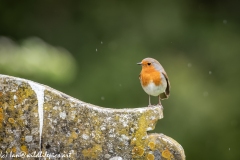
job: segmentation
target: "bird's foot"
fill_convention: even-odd
[[[150,104],[147,106],[150,107],[155,106]]]
[[[164,109],[162,104],[160,103],[156,105],[160,107],[163,109]]]

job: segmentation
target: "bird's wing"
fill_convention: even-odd
[[[170,83],[167,75],[165,71],[163,72],[162,72],[167,82],[167,86],[165,92],[161,94],[160,93],[160,98],[163,99],[168,98],[170,94]]]

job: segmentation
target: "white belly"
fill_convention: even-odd
[[[158,86],[156,86],[154,82],[150,82],[147,86],[142,86],[145,92],[150,95],[152,96],[156,96],[160,95],[160,94],[165,92],[167,85],[166,79],[164,79],[166,78],[162,79],[162,84]]]

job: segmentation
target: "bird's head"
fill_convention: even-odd
[[[142,69],[155,69],[153,68],[157,69],[155,68],[161,64],[156,60],[152,58],[146,58],[144,59],[140,62],[136,64],[143,66],[142,67]]]

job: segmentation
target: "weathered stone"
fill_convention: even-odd
[[[154,129],[158,119],[163,118],[162,108],[158,106],[130,109],[116,109],[104,108],[80,101],[49,87],[28,80],[2,75],[0,75],[0,153],[7,153],[18,154],[22,152],[28,154],[32,157],[34,152],[42,155],[40,156],[51,156],[67,157],[70,159],[108,159],[112,160],[119,159],[127,160],[134,159],[147,159],[152,160],[156,159],[169,160],[185,160],[184,149],[174,140],[162,134],[148,134],[147,131]]]

